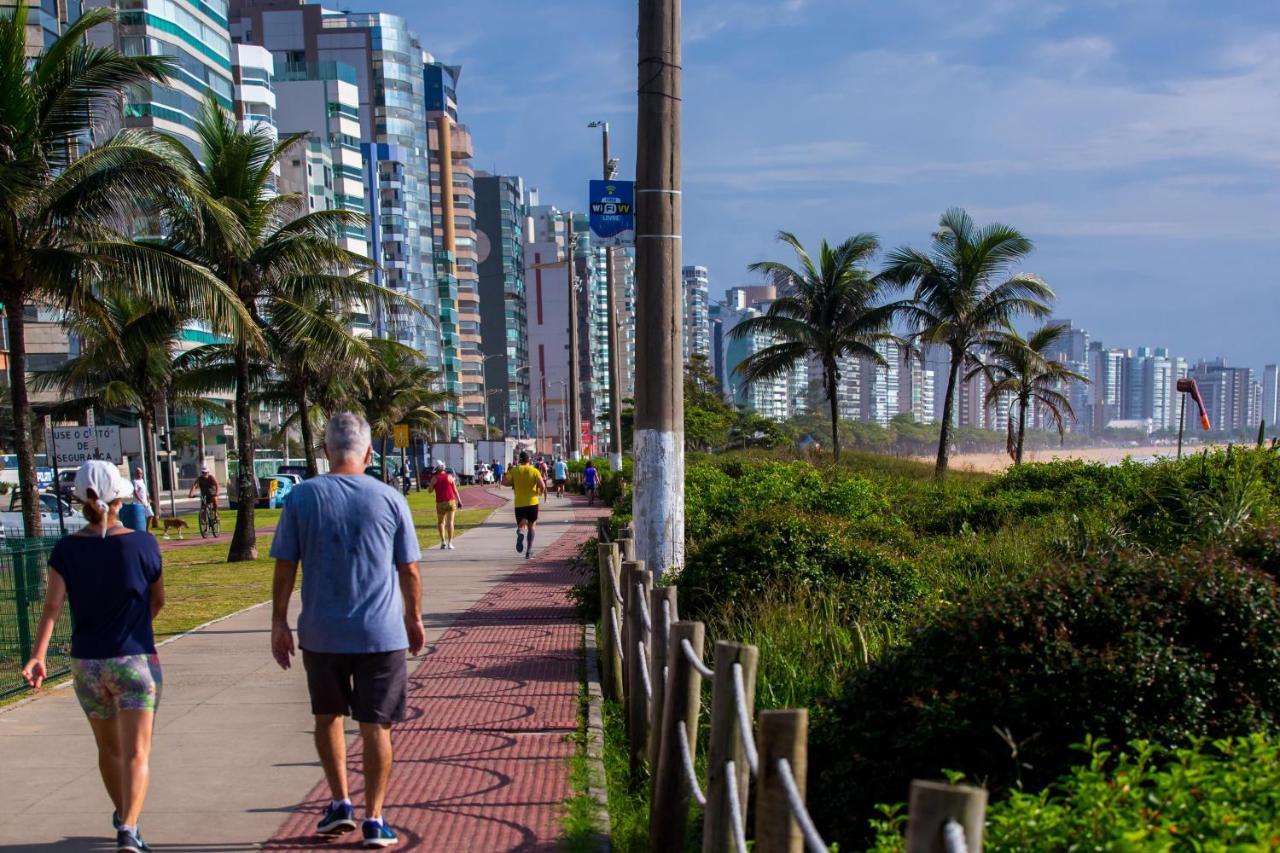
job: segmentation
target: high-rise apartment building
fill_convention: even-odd
[[[89,41],[99,45],[112,44],[128,55],[152,54],[173,57],[179,66],[178,72],[163,82],[152,82],[130,87],[124,102],[123,122],[126,127],[148,128],[170,133],[198,153],[199,143],[195,128],[206,97],[212,92],[220,105],[234,112],[233,53],[228,28],[227,0],[85,0],[83,7],[112,6],[120,9],[117,26],[94,28]]]
[[[372,325],[375,335],[394,338],[422,352],[433,367],[444,370],[437,322],[443,325],[434,279],[424,71],[426,57],[419,40],[403,18],[391,14],[336,11],[297,0],[233,0],[230,17],[230,33],[237,42],[265,46],[285,68],[325,68],[327,63],[339,63],[353,68],[358,99],[359,138],[363,162],[369,254],[377,264],[373,281],[419,302],[427,316],[395,306],[373,305]]]
[[[508,435],[530,432],[529,413],[529,351],[525,264],[525,236],[527,212],[523,182],[520,177],[480,173],[474,178],[481,338],[489,416],[493,425]]]
[[[918,423],[930,423],[935,421],[935,377],[933,371],[927,367],[923,359],[914,354],[909,347],[899,347],[899,390],[897,413],[910,415],[911,419]]]
[[[232,72],[234,87],[234,114],[242,129],[247,132],[256,128],[267,129],[275,137],[277,128],[276,121],[277,99],[273,84],[274,72],[274,59],[271,53],[260,45],[232,44]]]
[[[873,347],[884,363],[868,358],[858,358],[861,375],[862,406],[859,419],[886,427],[899,412],[902,358],[899,345],[890,341],[879,341]]]
[[[1078,415],[1082,421],[1089,423],[1091,432],[1102,432],[1111,421],[1122,419],[1125,400],[1124,391],[1125,363],[1128,356],[1127,350],[1114,348],[1107,349],[1100,341],[1092,341],[1089,345],[1089,393],[1088,416]]]
[[[1260,404],[1261,403],[1260,418],[1266,421],[1268,428],[1274,429],[1280,416],[1280,365],[1270,364],[1264,367],[1262,376]]]
[[[359,95],[354,68],[344,63],[288,63],[276,57],[273,85],[277,99],[275,114],[276,126],[281,134],[306,133],[281,157],[281,191],[299,193],[304,198],[306,211],[338,209],[364,213],[369,205],[360,139]],[[369,257],[371,251],[364,226],[348,225],[337,235],[340,243],[347,250]],[[371,306],[360,306],[356,319],[357,331],[369,333]]]
[[[709,320],[709,275],[707,267],[692,265],[683,267],[682,273],[684,309],[683,324],[683,355],[686,365],[693,356],[709,358],[711,350]]]
[[[1258,412],[1261,404],[1259,387],[1254,378],[1254,371],[1250,368],[1239,368],[1227,366],[1222,358],[1199,362],[1190,370],[1190,376],[1197,382],[1214,431],[1231,433],[1255,429],[1258,422]]]
[[[530,191],[524,248],[531,410],[534,434],[545,440],[538,449],[550,452],[569,423],[569,307],[568,266],[564,262],[576,242],[569,216],[553,206],[537,204],[536,192]]]

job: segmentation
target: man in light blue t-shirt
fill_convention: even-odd
[[[567,464],[563,458],[557,458],[553,466],[553,480],[558,498],[563,499],[565,492],[565,487],[567,480],[568,473]]]
[[[359,723],[364,746],[366,819],[361,827],[366,847],[393,845],[398,838],[381,817],[392,761],[390,726],[404,719],[407,688],[406,649],[417,655],[426,640],[421,618],[420,548],[407,502],[395,489],[363,473],[373,457],[369,424],[357,415],[343,412],[330,421],[324,435],[331,473],[308,480],[291,491],[269,552],[276,560],[273,588],[272,652],[280,667],[289,668],[295,645],[288,622],[288,606],[301,563],[302,581],[298,635],[316,727],[317,749],[332,791],[332,801],[316,831],[329,836],[357,829],[347,783],[343,717],[350,716]]]

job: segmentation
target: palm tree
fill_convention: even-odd
[[[190,369],[186,358],[177,354],[177,341],[185,320],[182,312],[174,308],[156,308],[143,299],[109,290],[92,311],[67,317],[67,331],[81,342],[79,354],[56,368],[32,375],[31,386],[38,390],[57,390],[64,400],[51,411],[77,415],[90,408],[134,410],[142,423],[143,453],[148,461],[148,489],[153,507],[160,511],[159,482],[155,441],[156,413],[164,404],[226,415],[225,409],[200,395],[185,375]]]
[[[936,462],[936,476],[943,479],[947,471],[956,391],[964,364],[974,365],[978,353],[1017,316],[1046,317],[1054,293],[1046,283],[1034,275],[1010,270],[1033,251],[1032,241],[1010,226],[995,223],[980,229],[963,209],[953,208],[944,213],[928,254],[905,246],[891,252],[879,279],[897,286],[914,287],[913,305],[902,313],[915,331],[914,338],[923,343],[946,345],[951,355]]]
[[[1017,402],[1018,416],[1014,465],[1022,464],[1028,411],[1033,402],[1038,403],[1055,426],[1061,439],[1064,435],[1066,419],[1075,420],[1075,414],[1068,398],[1059,389],[1072,382],[1089,382],[1088,378],[1070,369],[1063,363],[1047,356],[1045,352],[1069,331],[1069,324],[1046,324],[1024,339],[1012,327],[991,341],[988,361],[970,371],[965,380],[983,372],[992,382],[985,399],[985,405],[991,406],[1006,394]]]
[[[233,340],[232,358],[238,462],[237,489],[240,506],[227,560],[256,559],[254,389],[262,387],[260,339],[266,330],[277,329],[290,338],[305,338],[322,326],[317,306],[340,306],[377,300],[417,308],[416,304],[367,280],[371,261],[340,246],[335,238],[340,228],[365,222],[361,213],[333,209],[301,213],[297,194],[275,194],[273,168],[285,151],[306,134],[296,134],[275,140],[269,128],[260,125],[244,131],[210,94],[195,128],[202,144],[203,160],[183,148],[183,155],[203,194],[233,211],[243,238],[223,227],[205,206],[196,205],[171,215],[170,249],[210,269],[236,296],[255,321],[255,334],[241,334]]]
[[[760,334],[775,342],[745,358],[735,369],[748,383],[776,378],[788,372],[796,363],[813,358],[821,367],[823,392],[830,406],[833,451],[838,462],[840,454],[838,404],[841,360],[851,356],[862,356],[883,365],[884,359],[874,347],[878,342],[896,340],[889,329],[896,313],[905,307],[905,303],[881,303],[885,285],[870,275],[865,265],[880,247],[874,234],[859,233],[835,247],[822,240],[816,263],[792,233],[780,232],[777,238],[794,249],[800,264],[798,270],[779,262],[765,261],[752,264],[748,268],[789,284],[763,315],[746,319],[733,328],[731,336],[737,340]]]
[[[372,360],[351,401],[362,409],[374,435],[381,438],[382,478],[388,480],[387,451],[388,441],[396,425],[406,424],[412,432],[424,431],[440,421],[442,407],[457,400],[453,393],[438,389],[441,384],[439,373],[427,366],[420,353],[395,341],[383,339],[373,339],[368,342],[372,355]]]
[[[271,376],[262,394],[262,402],[282,404],[294,412],[284,425],[288,429],[296,421],[299,428],[309,477],[318,474],[315,431],[320,401],[327,378],[336,375],[356,375],[368,369],[374,357],[368,341],[350,332],[353,312],[334,306],[326,306],[311,299],[279,305],[277,312],[278,323],[267,331],[268,350],[273,362]]]
[[[29,423],[32,410],[27,381],[25,311],[43,304],[76,311],[92,301],[96,284],[108,276],[157,307],[186,302],[219,327],[245,319],[220,283],[199,267],[132,239],[124,231],[139,212],[154,215],[190,188],[187,172],[160,135],[127,129],[101,144],[84,150],[84,141],[92,138],[101,119],[119,111],[119,100],[128,87],[162,80],[177,67],[171,59],[152,56],[126,56],[114,48],[89,46],[85,37],[93,27],[113,24],[116,14],[108,8],[88,9],[33,61],[27,57],[28,7],[23,0],[0,16],[0,297],[8,329],[11,402],[15,423]],[[26,536],[41,534],[33,443],[29,432],[17,429],[14,440]],[[210,218],[218,220],[223,212],[210,203]]]

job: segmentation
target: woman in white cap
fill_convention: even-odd
[[[116,810],[112,817],[119,852],[139,853],[148,849],[138,834],[138,823],[149,782],[149,757],[154,717],[160,697],[162,678],[154,642],[152,620],[164,603],[160,549],[153,535],[144,531],[134,531],[120,524],[118,514],[123,500],[134,492],[115,465],[105,461],[88,461],[76,472],[75,494],[83,503],[88,526],[61,539],[52,550],[43,614],[38,628],[33,656],[23,669],[24,679],[38,689],[47,676],[46,653],[65,599],[69,599],[72,618],[71,667],[76,695],[91,725],[98,748],[100,773]]]
[[[455,549],[453,543],[456,511],[463,506],[454,476],[447,471],[444,461],[436,461],[435,470],[429,487],[435,491],[438,529],[441,540],[441,549]]]

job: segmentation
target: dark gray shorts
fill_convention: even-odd
[[[402,721],[405,716],[407,687],[406,650],[357,654],[319,653],[303,649],[302,653],[313,714],[349,716],[359,722],[374,724],[388,724]]]

